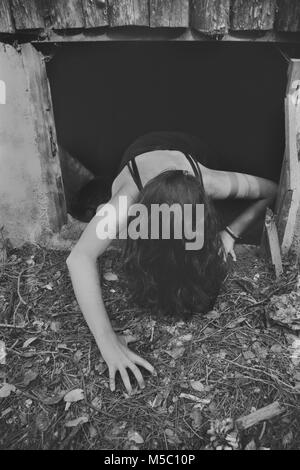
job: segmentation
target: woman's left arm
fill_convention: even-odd
[[[234,236],[239,237],[263,214],[267,207],[273,203],[277,192],[277,184],[267,179],[246,174],[221,171],[211,171],[211,197],[214,199],[229,199],[227,198],[256,200],[230,224],[229,228]],[[235,239],[227,232],[222,230],[221,235],[225,249],[226,254],[230,253],[235,260],[235,255],[233,249]]]

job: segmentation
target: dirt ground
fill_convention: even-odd
[[[116,393],[109,392],[106,366],[86,325],[74,296],[65,262],[67,252],[48,251],[36,246],[28,246],[21,250],[11,250],[0,275],[0,449],[160,449],[300,449],[300,350],[298,334],[300,320],[297,316],[297,291],[297,270],[286,263],[284,276],[276,281],[270,267],[258,257],[256,248],[242,247],[238,249],[238,262],[233,265],[214,310],[205,316],[198,314],[189,322],[160,319],[134,305],[129,295],[118,246],[107,252],[101,260],[104,299],[114,327],[120,333],[132,338],[131,348],[156,367],[157,377],[145,373],[146,387],[143,391],[136,389],[129,397],[119,379]],[[282,412],[276,417],[262,421],[246,430],[236,427],[236,419],[277,401]],[[280,322],[274,313],[279,312]]]

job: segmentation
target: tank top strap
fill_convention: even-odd
[[[196,178],[201,180],[202,178],[200,170],[197,164],[191,155],[187,153],[184,153],[185,156],[189,162],[192,169]]]
[[[136,185],[140,191],[144,188],[143,187],[140,176],[135,159],[136,158],[133,158],[127,162],[127,166],[132,177]],[[189,162],[192,169],[196,178],[200,180],[202,180],[202,176],[199,168],[197,164],[191,155],[187,153],[183,153]]]
[[[135,157],[127,162],[127,166],[136,185],[140,191],[144,188],[143,187],[140,176],[135,160]]]

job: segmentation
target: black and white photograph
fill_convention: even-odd
[[[142,465],[201,465],[203,451],[250,450],[261,451],[300,450],[300,0],[0,0],[0,450],[99,451],[99,464],[138,467]]]

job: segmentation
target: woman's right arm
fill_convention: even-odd
[[[144,383],[142,375],[137,365],[145,368],[152,373],[155,371],[149,363],[131,351],[123,341],[115,334],[113,330],[103,302],[97,264],[97,259],[105,250],[113,240],[103,237],[101,240],[97,235],[97,227],[103,216],[96,215],[89,224],[69,256],[67,262],[75,294],[82,312],[99,348],[101,353],[109,368],[110,386],[112,392],[115,388],[115,376],[117,371],[119,371],[127,391],[130,393],[132,389],[127,370],[127,368],[131,369],[141,387],[143,387]],[[113,197],[108,204],[116,210],[119,215],[118,219],[120,224],[117,228],[116,233],[120,232],[127,226],[127,213],[126,208],[119,204],[119,195],[124,196],[124,190],[120,189]],[[133,201],[133,198],[127,193],[128,208]]]

